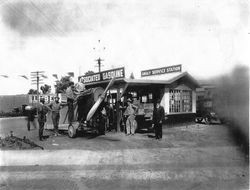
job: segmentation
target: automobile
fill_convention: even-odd
[[[196,124],[197,123],[213,124],[221,124],[221,121],[217,114],[213,111],[209,111],[205,110],[207,111],[197,111],[195,119]]]

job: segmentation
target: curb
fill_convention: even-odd
[[[25,119],[28,117],[26,116],[20,116],[16,117],[4,117],[0,118],[0,122],[2,120],[8,120],[21,119]]]
[[[152,180],[157,181],[184,180],[182,181],[195,181],[199,182],[204,181],[208,181],[212,179],[226,180],[230,180],[242,178],[248,178],[247,169],[240,167],[214,168],[210,168],[204,167],[180,170],[179,168],[172,169],[165,171],[144,170],[145,169],[135,170],[118,170],[114,169],[110,170],[103,169],[96,167],[96,169],[90,170],[78,170],[56,171],[45,171],[19,172],[0,172],[0,181],[5,181],[9,179],[23,180],[30,179],[28,180],[43,179],[51,179],[55,178],[62,177],[62,175],[67,178],[78,179],[97,180],[95,179],[102,180],[137,180],[148,181]]]

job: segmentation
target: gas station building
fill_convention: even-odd
[[[106,100],[115,110],[115,117],[117,128],[119,128],[120,122],[122,115],[122,111],[120,108],[126,104],[127,98],[132,98],[134,104],[138,106],[137,120],[146,121],[151,120],[155,101],[159,99],[165,110],[165,115],[168,123],[172,123],[180,121],[192,120],[196,112],[196,90],[199,86],[198,82],[187,72],[181,72],[181,65],[173,65],[175,66],[166,67],[143,71],[141,71],[141,79],[131,79],[125,78],[125,71],[124,67],[101,72],[86,76],[79,76],[78,81],[84,83],[86,88],[102,87],[105,88],[112,77],[116,77],[115,83],[109,91]]]

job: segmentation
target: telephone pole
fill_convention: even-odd
[[[31,83],[32,85],[36,85],[37,89],[37,106],[39,102],[39,85],[42,84],[43,84],[43,78],[42,78],[44,71],[34,71],[36,72],[31,72]]]
[[[101,72],[101,66],[104,66],[100,63],[103,61],[105,61],[99,57],[97,60],[94,61],[97,61],[98,66],[97,64],[99,72]]]
[[[99,54],[99,58],[94,61],[98,61],[97,62],[98,71],[101,72],[101,66],[104,66],[102,65],[102,61],[103,61],[105,60],[100,58],[100,53],[101,51],[106,49],[106,47],[102,47],[101,49],[100,44],[100,40],[98,40],[98,46],[96,49],[95,47],[92,49],[97,50],[98,54]]]

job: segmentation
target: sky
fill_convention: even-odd
[[[64,76],[69,72],[75,72],[75,82],[79,76],[90,70],[97,72],[96,61],[98,57],[104,58],[102,70],[120,67],[124,67],[128,78],[132,71],[136,79],[140,77],[141,71],[149,69],[181,64],[183,69],[197,79],[204,79],[214,77],[228,73],[237,65],[249,65],[250,34],[249,19],[250,9],[248,0],[222,0],[218,1],[212,0],[174,0],[142,0],[47,0],[16,0],[12,1],[2,0],[0,4],[0,75],[8,75],[8,79],[0,76],[0,95],[15,94],[26,94],[30,88],[37,88],[31,85],[30,72],[43,70],[48,77],[44,82],[53,86],[56,80],[52,75]],[[29,80],[23,79],[20,75],[28,76]]]

